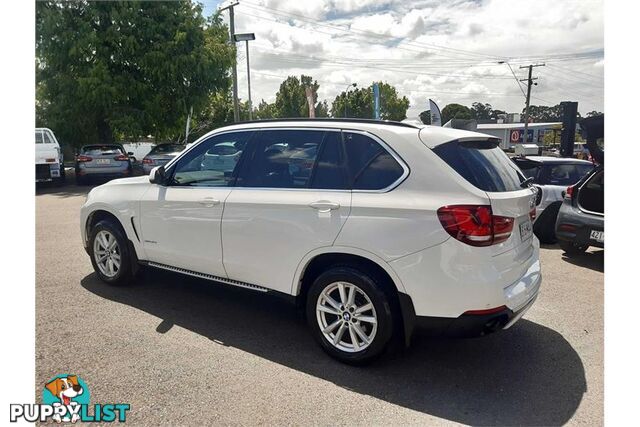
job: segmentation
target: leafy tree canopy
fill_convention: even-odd
[[[358,88],[340,93],[333,101],[331,110],[333,117],[372,118],[374,114],[373,101],[373,82],[368,88]],[[395,87],[385,82],[378,82],[380,93],[380,117],[384,120],[391,120],[400,121],[406,119],[406,113],[409,107],[409,100],[404,96],[399,96]]]
[[[201,6],[190,1],[172,2],[99,2],[77,1],[70,2],[38,1],[36,5],[36,32],[37,120],[39,125],[51,127],[61,139],[74,145],[99,142],[106,143],[116,139],[132,138],[152,134],[157,138],[173,138],[182,133],[188,111],[193,107],[194,115],[207,106],[213,93],[229,90],[229,70],[235,57],[234,47],[227,43],[227,29],[218,16],[207,21],[203,18]]]
[[[460,104],[452,103],[454,104],[449,104],[444,107],[441,112],[443,125],[452,119],[472,119],[473,117],[471,109],[467,107]]]

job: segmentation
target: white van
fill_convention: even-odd
[[[35,128],[35,144],[36,182],[48,182],[53,181],[61,185],[65,180],[65,174],[63,160],[63,154],[60,146],[53,132],[47,128]]]

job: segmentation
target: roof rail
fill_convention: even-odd
[[[269,123],[278,122],[334,122],[355,123],[378,124],[405,127],[419,129],[419,127],[409,123],[404,123],[396,121],[356,118],[279,118],[275,119],[265,119],[235,122],[229,125],[244,124]]]

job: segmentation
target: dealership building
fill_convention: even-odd
[[[477,124],[477,131],[497,137],[501,139],[500,147],[505,150],[512,149],[517,144],[523,142],[524,123],[491,123],[489,124]],[[550,132],[554,133],[554,140],[560,143],[560,133],[562,126],[562,122],[548,122],[546,123],[529,123],[527,131],[528,135],[526,143],[534,143],[542,147],[544,135]]]

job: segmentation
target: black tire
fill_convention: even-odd
[[[128,240],[120,224],[116,224],[113,220],[106,219],[98,222],[90,231],[89,244],[89,253],[94,270],[99,278],[104,282],[110,285],[117,286],[124,286],[130,284],[134,277],[134,267],[132,264],[132,258],[128,243]],[[98,266],[94,252],[94,244],[97,234],[104,230],[116,238],[117,246],[117,250],[120,256],[120,267],[114,276],[110,277],[104,274]]]
[[[556,220],[562,203],[555,203],[550,205],[543,211],[538,219],[533,223],[533,232],[542,244],[553,244],[557,242],[557,239],[555,229]]]
[[[588,249],[589,245],[579,245],[573,242],[565,241],[560,239],[559,245],[564,252],[568,255],[577,255],[583,253]]]
[[[357,269],[346,266],[333,266],[317,277],[307,294],[306,307],[307,320],[313,336],[327,354],[344,363],[355,365],[361,365],[369,363],[381,355],[387,348],[393,335],[394,327],[394,318],[390,302],[381,285],[377,279]],[[367,295],[374,308],[377,319],[377,330],[369,345],[362,350],[351,352],[342,350],[334,346],[324,335],[316,314],[316,306],[323,291],[336,282],[346,282],[354,285]],[[361,322],[360,327],[365,327]]]

